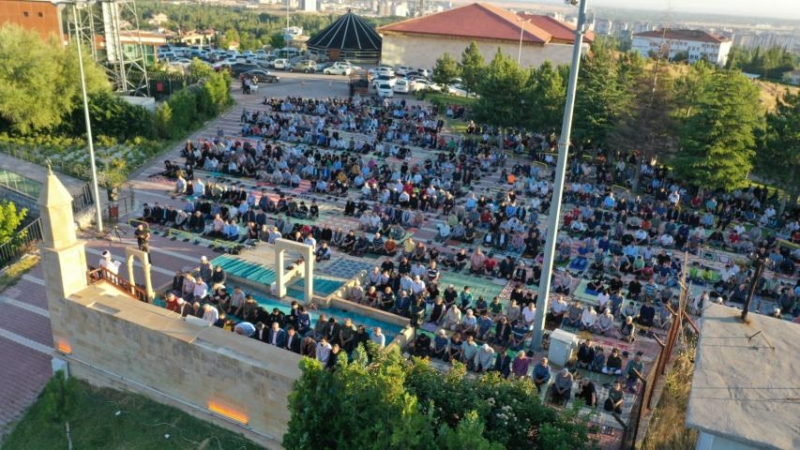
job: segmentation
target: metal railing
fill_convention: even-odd
[[[72,209],[74,213],[82,211],[90,206],[94,205],[94,198],[92,192],[91,184],[87,182],[79,189],[71,193],[73,197]]]
[[[113,286],[123,293],[129,295],[138,300],[143,302],[148,303],[148,296],[145,289],[134,284],[118,275],[104,268],[94,268],[90,267],[87,271],[87,282],[90,286],[101,282],[105,282]]]
[[[42,240],[42,234],[41,219],[37,219],[14,234],[16,235],[9,241],[0,246],[0,268],[4,268],[24,255],[31,252],[36,249],[36,245]]]

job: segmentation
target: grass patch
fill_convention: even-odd
[[[66,417],[69,422],[74,449],[115,449],[138,450],[165,449],[258,449],[262,448],[240,435],[193,417],[175,408],[159,404],[143,396],[107,388],[96,388],[83,381],[77,380],[69,397],[69,413]],[[2,449],[36,449],[43,450],[68,448],[64,422],[53,419],[52,405],[56,383],[51,382],[3,442]]]
[[[0,275],[0,292],[4,291],[8,288],[14,286],[22,277],[22,276],[28,272],[39,263],[40,259],[39,255],[27,255],[17,262],[14,263],[5,269]]]
[[[424,92],[417,97],[421,100],[429,101],[430,103],[442,106],[447,105],[458,105],[469,106],[473,104],[477,101],[477,98],[471,97],[466,97],[454,96],[442,93],[428,92]]]
[[[693,343],[684,350],[679,353],[670,372],[666,375],[664,391],[655,410],[642,446],[642,450],[695,450],[699,432],[685,428],[686,413],[694,368],[695,347],[696,343]]]

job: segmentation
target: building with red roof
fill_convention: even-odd
[[[546,16],[517,13],[486,3],[474,3],[435,14],[406,20],[377,28],[383,39],[381,58],[383,64],[428,68],[432,68],[437,58],[448,52],[457,60],[470,42],[475,41],[486,60],[491,60],[499,48],[506,54],[519,58],[523,67],[538,66],[548,60],[557,65],[570,63],[574,38],[574,27]],[[585,50],[593,39],[593,34],[588,34],[584,39]]]

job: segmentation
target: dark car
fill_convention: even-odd
[[[230,71],[232,76],[237,77],[241,76],[243,73],[254,70],[261,70],[260,66],[252,64],[233,64]]]
[[[280,77],[271,73],[271,72],[261,69],[256,69],[245,72],[240,75],[240,80],[251,79],[255,76],[259,82],[274,83],[280,81]]]

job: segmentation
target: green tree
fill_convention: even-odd
[[[654,63],[650,71],[637,74],[631,81],[629,89],[632,94],[632,102],[622,111],[618,124],[611,133],[610,139],[621,152],[618,156],[624,160],[631,152],[638,155],[637,161],[649,162],[655,159],[669,160],[676,148],[674,136],[675,129],[674,110],[674,102],[675,86],[668,65],[664,60]],[[624,180],[629,182],[632,189],[637,190],[641,172],[641,164],[634,164],[631,168],[634,174],[632,178]]]
[[[26,216],[28,211],[24,208],[18,211],[15,203],[7,200],[2,200],[0,203],[0,244],[6,243],[14,237]]]
[[[472,41],[462,54],[462,58],[459,67],[464,86],[468,92],[475,92],[486,66],[484,58],[479,49],[475,41]]]
[[[618,74],[618,62],[611,51],[604,46],[595,46],[593,50],[593,55],[584,57],[579,72],[578,90],[576,94],[575,117],[573,132],[576,141],[584,145],[596,146],[605,144],[608,136],[617,123],[620,114],[623,108],[623,92],[620,86]]]
[[[273,49],[280,49],[286,47],[286,41],[283,32],[279,31],[274,33],[270,36],[270,43]]]
[[[214,72],[213,68],[198,58],[194,57],[188,67],[188,71],[195,79],[201,80],[209,78]]]
[[[32,132],[52,130],[62,124],[65,119],[79,102],[81,94],[76,50],[74,45],[67,49],[55,37],[47,41],[42,40],[37,32],[23,29],[15,25],[5,25],[0,30],[0,61],[3,61],[3,70],[0,70],[0,116],[16,133],[27,134]],[[104,72],[85,55],[84,62],[86,73],[87,88],[90,94],[109,89],[109,85]]]
[[[546,133],[553,131],[558,132],[562,121],[566,92],[565,83],[556,67],[549,61],[545,61],[540,67],[532,70],[530,75],[526,92],[525,123],[530,129]]]
[[[476,91],[481,96],[473,106],[473,113],[477,121],[499,126],[521,126],[526,113],[523,93],[525,92],[530,73],[519,66],[515,60],[498,49],[494,58],[487,67]]]
[[[699,187],[730,190],[744,186],[748,175],[752,168],[755,145],[754,131],[761,125],[761,118],[758,88],[740,73],[716,70],[709,77],[701,79],[701,84],[696,87],[695,96],[686,109],[687,113],[679,127],[680,147],[672,161],[676,176],[686,182]],[[698,71],[704,72],[707,68],[699,67]],[[707,64],[699,61],[695,66]]]
[[[778,100],[776,109],[766,115],[766,139],[761,142],[765,144],[759,146],[756,162],[757,173],[786,192],[783,200],[782,207],[788,199],[790,205],[796,204],[800,191],[800,184],[797,180],[800,175],[800,94],[785,92]]]
[[[436,83],[443,85],[449,84],[453,78],[459,77],[459,67],[457,62],[447,51],[441,57],[437,59],[433,69],[432,80]]]

